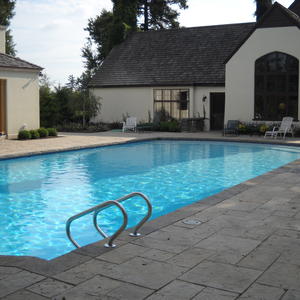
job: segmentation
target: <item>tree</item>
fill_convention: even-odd
[[[8,26],[10,25],[10,21],[15,14],[14,12],[16,1],[17,0],[0,0],[0,24],[4,26]],[[16,55],[15,44],[14,44],[12,35],[10,30],[6,30],[6,53],[14,56]]]
[[[59,85],[54,88],[47,75],[43,75],[40,79],[40,113],[41,125],[44,127],[55,127],[60,126],[64,127],[73,124],[79,124],[78,128],[84,128],[91,119],[99,113],[101,106],[100,99],[90,94],[87,88],[84,88],[84,86],[80,80],[82,78],[76,78],[71,75],[67,84],[63,86]]]
[[[179,6],[179,9],[188,9],[187,0],[139,0],[138,12],[139,10],[138,16],[143,17],[144,22],[142,22],[141,27],[142,30],[146,31],[150,29],[158,29],[175,28],[179,27],[178,17],[180,13],[172,7],[175,5]]]
[[[97,16],[93,19],[89,19],[87,27],[84,29],[89,33],[88,42],[82,50],[82,55],[84,59],[85,65],[85,69],[92,71],[101,63],[108,54],[111,49],[110,35],[111,29],[113,25],[114,20],[113,19],[113,13],[106,10],[102,10],[99,16]],[[93,53],[92,46],[95,45],[95,50]]]
[[[256,6],[256,10],[254,15],[256,16],[256,20],[258,21],[272,5],[273,4],[273,0],[255,0]]]
[[[88,40],[85,46],[82,50],[82,55],[84,59],[85,69],[85,74],[92,76],[96,70],[101,64],[112,48],[125,40],[129,33],[139,30],[174,28],[180,27],[177,19],[180,13],[174,9],[174,5],[176,5],[181,9],[187,9],[187,0],[112,0],[113,4],[113,11],[111,12],[104,10],[101,11],[100,15],[88,20],[88,25],[85,29],[89,34]],[[140,18],[143,20],[138,29],[137,23]]]
[[[55,100],[53,92],[51,90],[51,83],[49,77],[45,74],[43,74],[39,81],[40,89],[40,122],[43,127],[52,127],[58,124],[59,113],[57,104]]]
[[[112,0],[113,4],[113,23],[111,29],[109,33],[110,48],[112,48],[116,45],[121,43],[126,37],[129,32],[136,31],[137,25],[137,0]]]

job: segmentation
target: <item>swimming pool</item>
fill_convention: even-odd
[[[134,191],[142,192],[150,198],[153,206],[153,218],[163,215],[194,202],[202,199],[242,182],[300,158],[300,148],[271,145],[202,141],[183,141],[157,140],[58,153],[4,160],[0,161],[0,255],[29,255],[47,259],[51,259],[75,249],[65,235],[65,222],[71,216],[81,211],[105,201],[115,199]],[[82,245],[94,242],[100,239],[93,226],[91,215],[74,222],[71,229],[75,239]],[[118,210],[111,208],[100,213],[99,223],[107,231],[111,233],[121,224],[122,219]],[[123,204],[129,212],[129,226],[132,226],[146,214],[146,205],[140,198],[134,198],[135,201],[129,201]]]

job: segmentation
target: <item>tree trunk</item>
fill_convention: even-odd
[[[148,0],[145,0],[144,5],[144,31],[148,31],[149,29],[149,14],[148,16],[149,11],[149,7]]]

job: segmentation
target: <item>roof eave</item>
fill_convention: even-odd
[[[25,71],[39,72],[43,70],[45,69],[40,67],[33,68],[35,67],[30,68],[32,67],[24,67],[8,66],[1,66],[0,64],[0,69],[2,70],[4,69],[18,71],[22,70]]]
[[[191,83],[186,83],[181,82],[183,83],[159,83],[141,84],[137,84],[125,85],[119,84],[121,85],[109,84],[92,84],[88,85],[88,88],[92,89],[99,88],[123,88],[142,87],[174,87],[199,86],[221,87],[225,87],[225,82],[219,82],[207,83],[203,82]]]

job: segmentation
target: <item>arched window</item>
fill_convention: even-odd
[[[272,52],[258,59],[255,63],[255,106],[254,110],[255,114],[255,119],[260,120],[267,120],[276,121],[280,120],[285,116],[290,116],[297,120],[298,118],[298,98],[299,64],[298,59],[285,53],[277,52]]]

